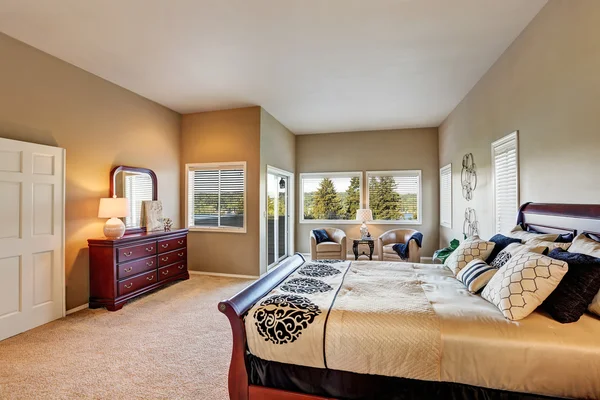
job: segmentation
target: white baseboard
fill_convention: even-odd
[[[259,276],[247,275],[231,274],[219,273],[200,271],[196,271],[188,270],[189,274],[194,275],[205,275],[209,276],[226,277],[232,278],[247,279],[257,279],[261,277]]]
[[[87,303],[82,305],[66,311],[66,315],[69,315],[82,310],[89,308],[89,304]]]

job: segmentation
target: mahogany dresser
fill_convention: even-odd
[[[105,307],[111,311],[118,311],[128,300],[174,281],[189,279],[189,274],[187,268],[187,228],[169,231],[160,231],[127,235],[120,239],[110,239],[104,238],[88,240],[90,267],[90,293],[89,308],[95,308]]]

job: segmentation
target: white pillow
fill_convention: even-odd
[[[539,246],[527,244],[511,243],[500,252],[492,261],[490,265],[495,268],[500,268],[504,266],[511,258],[519,254],[527,252],[531,252],[539,254],[543,253],[549,248],[545,246]]]
[[[485,261],[478,259],[474,259],[467,264],[457,275],[457,279],[463,283],[471,293],[478,293],[482,288],[488,284],[488,283],[496,273],[499,270],[485,263]]]
[[[539,254],[527,252],[515,256],[496,273],[482,292],[482,297],[496,306],[508,320],[520,320],[531,314],[556,288],[568,270],[568,263]]]
[[[571,247],[572,243],[569,242],[565,243],[559,242],[555,242],[544,240],[537,238],[535,238],[528,241],[527,242],[528,245],[542,246],[547,247],[549,251],[551,251],[557,248],[564,249],[562,250],[567,250]]]
[[[594,240],[589,238],[583,234],[579,234],[573,241],[571,247],[567,250],[571,253],[577,253],[584,254],[595,257],[600,258],[600,243]],[[600,316],[600,291],[595,297],[592,302],[588,309],[591,312],[595,314]]]
[[[452,252],[445,262],[444,265],[451,269],[455,276],[471,261],[474,259],[486,260],[491,253],[496,243],[482,240],[477,237],[472,237],[462,242],[456,250]]]
[[[545,240],[553,242],[560,236],[557,234],[546,234],[534,233],[525,231],[519,224],[512,229],[510,233],[505,236],[521,239],[523,242],[527,242],[532,239]]]

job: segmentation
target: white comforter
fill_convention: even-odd
[[[365,261],[326,263],[306,262],[248,312],[245,322],[249,350],[252,354],[266,360],[292,364],[362,373],[436,381],[454,382],[512,391],[567,397],[600,398],[600,320],[587,314],[576,324],[563,325],[538,312],[523,320],[515,322],[506,320],[495,307],[478,296],[470,294],[445,266],[434,265]]]

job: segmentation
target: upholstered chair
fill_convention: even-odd
[[[390,261],[409,262],[420,263],[420,248],[414,240],[410,241],[408,251],[409,259],[403,259],[393,250],[393,246],[398,243],[406,243],[413,234],[417,232],[416,230],[408,229],[393,229],[395,230],[390,230],[382,234],[377,241],[377,249],[379,256],[379,260],[384,261]]]
[[[317,244],[316,238],[312,230],[310,234],[311,254],[311,260],[330,259],[337,259],[346,260],[347,256],[347,250],[346,235],[343,230],[334,228],[318,228],[325,230],[332,241],[328,241]]]

